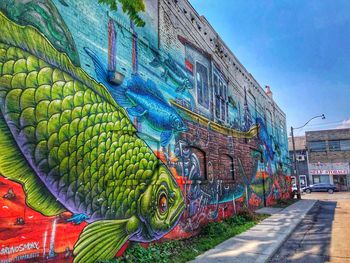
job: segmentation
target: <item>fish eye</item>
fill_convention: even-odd
[[[167,197],[165,193],[162,193],[159,198],[158,207],[159,209],[162,214],[166,213],[168,209],[168,202]]]

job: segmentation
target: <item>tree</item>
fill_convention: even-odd
[[[101,3],[109,5],[110,9],[113,10],[117,10],[119,5],[121,4],[122,9],[124,13],[126,13],[135,24],[137,26],[142,27],[146,24],[145,23],[140,17],[138,14],[141,12],[145,11],[145,7],[144,0],[98,0],[99,3]]]

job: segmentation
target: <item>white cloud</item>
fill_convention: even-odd
[[[350,128],[350,118],[348,119],[343,121],[342,124],[336,127],[338,129],[346,128]]]

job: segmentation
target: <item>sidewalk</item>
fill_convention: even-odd
[[[242,263],[262,263],[268,261],[293,231],[316,202],[316,200],[301,200],[284,209],[264,208],[257,212],[262,212],[274,214],[251,229],[220,244],[214,248],[197,257],[195,260],[191,261],[191,263],[201,263],[205,262],[212,263],[233,263],[237,262]]]

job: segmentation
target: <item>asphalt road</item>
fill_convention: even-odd
[[[302,199],[317,199],[319,201],[310,211],[303,220],[270,261],[274,263],[280,263],[295,262],[300,263],[343,262],[350,262],[350,193],[341,193],[332,194],[322,193],[303,194]]]

